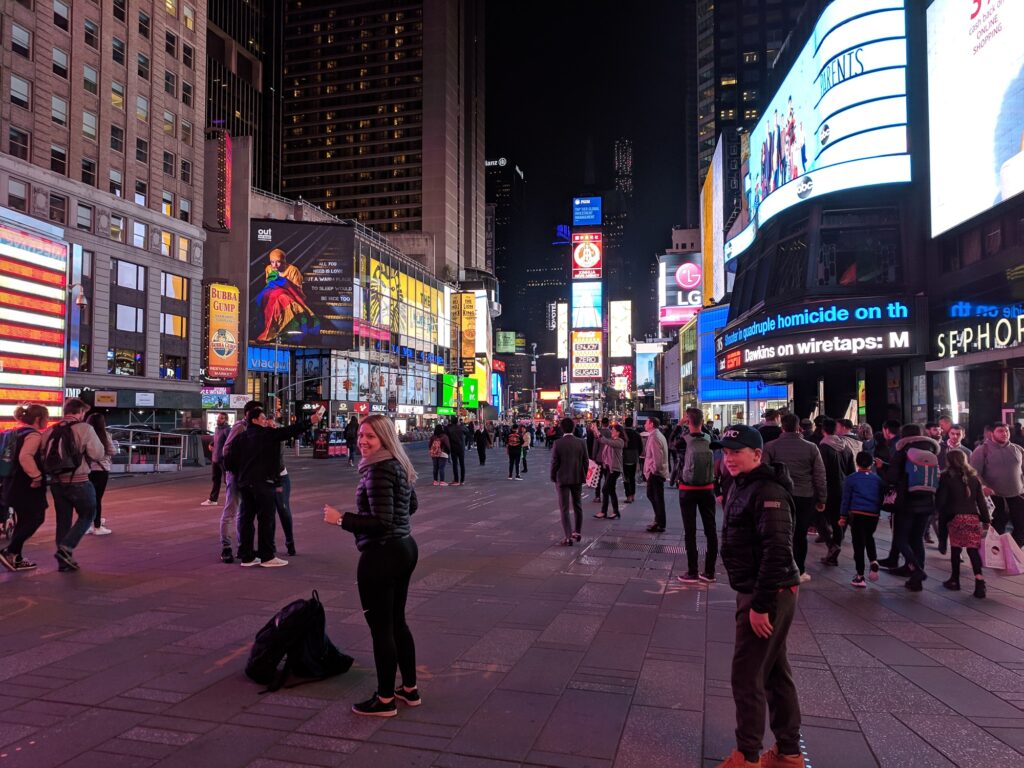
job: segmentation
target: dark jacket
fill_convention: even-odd
[[[447,431],[452,454],[461,454],[465,452],[465,446],[466,440],[465,429],[462,424],[456,423],[448,426]]]
[[[632,427],[625,428],[626,444],[623,453],[623,465],[637,465],[643,452],[643,442],[638,432]]]
[[[474,434],[474,441],[477,448],[487,448],[490,442],[490,439],[487,433],[484,429],[477,429]]]
[[[241,488],[254,486],[260,483],[277,483],[280,474],[281,462],[280,443],[303,434],[310,426],[310,422],[298,422],[290,426],[279,428],[264,427],[251,423],[229,443],[227,463],[236,467],[237,484]]]
[[[762,453],[762,461],[766,464],[780,463],[785,465],[790,474],[793,485],[793,497],[813,498],[816,504],[825,504],[827,497],[826,472],[819,448],[796,432],[782,434],[770,444],[766,445]]]
[[[906,470],[907,452],[912,447],[938,454],[939,448],[938,442],[926,436],[914,436],[900,439],[895,446],[895,451],[885,473],[885,481],[897,490],[897,509],[904,508],[907,503],[934,505],[936,495],[926,491],[908,492],[909,477]]]
[[[358,433],[358,422],[351,420],[345,426],[343,434],[345,441],[354,443],[357,439]]]
[[[852,512],[864,513],[877,517],[880,513],[885,493],[885,484],[878,475],[873,472],[866,472],[856,471],[847,477],[843,485],[843,491],[840,518],[848,518]]]
[[[782,589],[799,585],[799,572],[793,556],[794,509],[790,491],[792,486],[785,467],[779,463],[770,466],[762,465],[748,473],[735,477],[724,505],[724,520],[722,532],[722,559],[728,573],[730,584],[736,592],[754,595],[751,608],[760,613],[767,613],[774,607],[776,594]]]
[[[551,452],[550,477],[552,482],[560,486],[582,485],[585,481],[589,465],[589,455],[585,441],[572,435],[565,435],[554,442]]]
[[[342,519],[342,528],[355,534],[357,547],[362,551],[369,546],[381,544],[409,536],[411,532],[410,517],[419,508],[416,493],[400,463],[393,457],[382,461],[359,465],[360,480],[356,492],[356,512],[345,513]]]
[[[212,462],[217,463],[221,462],[223,458],[223,451],[230,429],[229,425],[225,424],[216,426],[214,433],[212,453]]]
[[[758,430],[762,437],[763,444],[766,446],[771,442],[778,439],[782,433],[782,427],[778,424],[764,424],[757,427]]]
[[[843,484],[846,478],[853,473],[856,469],[852,454],[847,450],[841,450],[829,444],[824,439],[818,445],[825,470],[826,482],[826,505],[836,511],[840,508],[843,490]]]
[[[940,476],[938,489],[936,495],[936,507],[940,520],[947,523],[958,515],[976,515],[984,525],[990,525],[990,516],[983,492],[982,485],[977,476],[971,477],[966,486],[959,475],[948,471],[943,471]]]
[[[951,451],[959,451],[965,454],[969,463],[972,455],[972,451],[961,443],[957,446],[951,447],[947,441],[943,440],[940,444],[938,456],[939,470],[945,470],[948,463],[948,457]]]

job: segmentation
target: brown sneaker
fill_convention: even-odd
[[[744,755],[738,751],[733,751],[724,761],[717,766],[717,768],[758,768],[759,763],[747,761]]]
[[[760,768],[805,768],[805,762],[802,754],[790,755],[784,755],[780,753],[777,745],[773,745],[771,749],[763,754],[760,759]]]

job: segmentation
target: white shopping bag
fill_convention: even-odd
[[[591,488],[597,488],[599,482],[600,470],[600,466],[592,460],[589,463],[586,481],[586,485]]]
[[[1005,556],[1003,552],[1003,545],[1000,539],[1000,536],[991,525],[987,532],[986,537],[980,550],[981,559],[984,567],[1001,570],[1006,568]]]
[[[1005,567],[1007,575],[1019,575],[1024,573],[1024,553],[1009,533],[1005,533],[1000,536],[1000,541],[1004,555]]]

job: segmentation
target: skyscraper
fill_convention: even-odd
[[[486,160],[486,202],[488,206],[493,205],[494,221],[493,266],[500,286],[512,286],[512,273],[523,256],[526,184],[524,173],[513,160],[503,157]],[[502,302],[507,303],[513,296],[502,293]],[[507,316],[503,320],[503,324],[515,319]]]
[[[322,3],[285,0],[284,32],[287,43],[283,65],[283,196],[306,199],[341,217],[352,218],[386,234],[426,233],[429,239],[396,238],[410,255],[428,263],[437,275],[457,279],[459,270],[484,268],[484,104],[482,5],[468,0],[414,0],[410,2],[350,0]],[[409,244],[422,241],[422,252]]]
[[[614,189],[628,198],[632,198],[633,192],[633,142],[627,138],[619,138],[614,141],[613,154],[614,176]]]

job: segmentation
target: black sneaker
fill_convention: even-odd
[[[230,547],[226,547],[222,549],[221,558],[222,562],[226,564],[231,564],[235,561]]]
[[[386,703],[382,702],[375,692],[371,698],[364,702],[357,703],[352,705],[351,709],[353,713],[364,716],[387,717],[392,717],[398,715],[397,705],[394,699],[390,702]]]
[[[79,565],[74,559],[71,551],[61,546],[57,551],[54,556],[61,567],[60,570],[64,571],[67,570],[74,571],[79,569]]]
[[[866,588],[866,581],[862,575],[857,575],[852,579],[851,584],[853,587],[860,588]]]
[[[15,562],[15,572],[21,572],[33,570],[37,569],[37,564],[22,557],[18,556]]]
[[[416,707],[422,705],[422,700],[416,687],[414,687],[410,690],[402,687],[396,689],[395,693],[395,697],[411,707]]]

